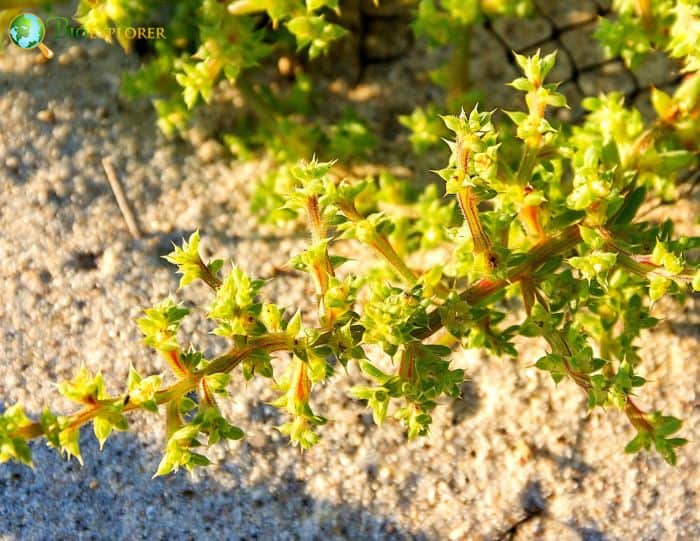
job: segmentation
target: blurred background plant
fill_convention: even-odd
[[[289,165],[314,154],[321,159],[339,159],[349,174],[358,175],[352,165],[374,161],[377,136],[369,122],[348,105],[333,116],[319,115],[321,101],[328,99],[327,88],[319,84],[320,58],[329,54],[332,61],[348,51],[341,46],[356,29],[359,0],[235,0],[229,3],[210,0],[186,0],[172,4],[149,0],[80,0],[74,18],[90,34],[109,41],[117,39],[125,50],[141,49],[141,68],[123,75],[122,93],[130,99],[151,99],[157,115],[159,129],[170,138],[182,135],[190,126],[193,113],[233,87],[234,92],[230,100],[234,125],[217,136],[233,155],[243,160],[255,153],[266,153],[277,166],[262,173],[251,203],[262,221],[280,224],[298,215],[292,211],[278,212],[280,198],[289,182]],[[377,10],[411,13],[413,34],[429,50],[446,50],[443,64],[430,73],[430,79],[443,91],[444,101],[415,105],[412,113],[398,115],[398,122],[410,131],[409,140],[416,155],[438,147],[446,133],[436,114],[470,108],[479,101],[479,79],[472,80],[472,39],[477,25],[492,25],[497,17],[531,17],[539,7],[529,0],[383,0],[374,3]],[[633,68],[652,52],[664,50],[672,57],[683,59],[685,71],[698,69],[697,3],[687,0],[614,0],[610,17],[600,17],[596,34],[608,55],[621,57]],[[166,38],[148,42],[130,40],[112,29],[156,23],[167,28]],[[25,8],[51,8],[59,2],[3,1],[0,16],[3,28],[16,13]],[[673,188],[668,183],[655,187],[668,199]]]

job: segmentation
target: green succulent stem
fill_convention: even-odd
[[[621,267],[638,276],[642,277],[646,277],[648,273],[658,268],[657,266],[651,263],[642,263],[629,256],[624,253],[618,253],[617,260]]]
[[[370,243],[370,247],[384,259],[405,283],[410,286],[414,286],[417,282],[418,278],[417,274],[406,264],[404,260],[396,251],[391,244],[388,238],[384,234],[377,233],[373,242]],[[364,217],[358,212],[353,202],[341,202],[339,205],[341,211],[346,218],[354,222],[360,222]],[[439,297],[446,298],[449,294],[449,289],[442,283],[438,283],[435,288]]]
[[[647,412],[643,411],[633,400],[630,396],[626,396],[625,402],[624,411],[630,422],[638,431],[653,432],[653,428],[646,419]],[[574,382],[586,392],[590,391],[593,386],[590,377],[586,374],[581,373],[573,370],[566,356],[564,356],[564,361],[567,372]],[[571,349],[562,337],[561,337],[569,356],[573,355]]]
[[[622,267],[633,274],[645,278],[652,273],[661,276],[672,277],[673,275],[665,270],[663,266],[654,262],[651,255],[636,255],[631,253],[618,245],[610,231],[602,227],[597,230],[605,240],[607,246],[617,254],[617,263]],[[681,271],[675,274],[678,278],[687,281],[691,280],[694,276],[694,272],[692,268],[684,266]]]
[[[222,284],[221,279],[214,275],[204,262],[200,258],[199,263],[200,277],[212,290],[216,291]]]
[[[383,235],[379,234],[371,245],[376,251],[384,257],[384,258],[404,281],[407,285],[415,285],[417,280],[416,274],[408,266],[400,256],[396,252],[387,238]]]
[[[589,375],[573,369],[568,359],[574,355],[574,352],[561,331],[555,329],[546,335],[545,338],[554,352],[560,354],[563,360],[567,375],[580,387],[587,393],[593,388],[593,384]],[[645,417],[649,414],[636,405],[636,404],[630,396],[626,396],[623,409],[630,422],[638,431],[651,433],[654,429]]]
[[[471,67],[471,46],[473,30],[473,25],[464,25],[455,33],[455,37],[452,42],[453,50],[448,64],[449,76],[449,86],[447,90],[447,104],[451,110],[453,105],[460,101],[463,95],[471,90],[472,84],[470,71]]]
[[[234,369],[241,362],[248,356],[257,350],[266,350],[268,353],[282,351],[291,351],[294,346],[293,340],[286,333],[272,333],[252,340],[249,344],[242,348],[234,348],[225,354],[213,360],[201,373],[202,376],[218,373],[227,373]]]
[[[523,150],[515,176],[517,183],[523,186],[527,186],[530,182],[535,164],[537,163],[538,152],[538,148],[525,144]]]
[[[374,240],[369,244],[394,270],[408,285],[414,286],[417,281],[417,277],[413,270],[410,269],[403,259],[395,250],[385,235],[377,232],[374,236]],[[350,220],[356,222],[363,220],[363,216],[360,214],[352,203],[342,203],[340,206],[342,213]]]

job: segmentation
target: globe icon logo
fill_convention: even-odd
[[[42,43],[46,32],[44,23],[39,17],[31,13],[24,13],[15,17],[11,22],[9,28],[9,34],[11,39],[14,44],[23,49],[32,49],[38,47],[47,58],[51,58],[54,54]]]

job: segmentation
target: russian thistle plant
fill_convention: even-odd
[[[451,366],[451,356],[461,348],[483,348],[500,355],[518,355],[513,340],[517,335],[539,339],[546,345],[536,365],[558,384],[574,384],[587,396],[587,408],[621,409],[635,431],[626,452],[654,448],[668,463],[676,463],[676,449],[687,441],[677,436],[682,421],[658,411],[645,411],[635,402],[644,385],[636,341],[642,331],[657,325],[650,306],[666,294],[682,298],[687,292],[700,290],[700,270],[685,255],[700,245],[700,238],[674,237],[672,222],[654,223],[639,219],[638,211],[651,194],[697,166],[696,141],[700,131],[700,77],[690,73],[672,96],[656,90],[651,97],[659,117],[649,125],[616,94],[586,100],[588,115],[582,125],[556,129],[548,120],[549,109],[567,106],[556,85],[545,82],[556,55],[516,56],[523,75],[510,84],[525,95],[525,108],[498,121],[493,112],[474,110],[441,118],[449,132],[450,161],[436,172],[444,181],[444,199],[433,186],[420,194],[404,193],[392,177],[359,181],[340,175],[334,163],[314,160],[290,166],[285,207],[304,216],[310,232],[309,246],[290,260],[290,267],[308,275],[315,292],[315,314],[287,310],[260,295],[263,282],[247,276],[235,263],[202,260],[197,232],[166,257],[181,273],[180,288],[201,280],[211,289],[211,302],[204,306],[211,332],[228,340],[228,349],[212,359],[182,338],[180,328],[190,311],[171,297],[147,310],[138,323],[146,344],[161,356],[165,372],[144,376],[132,367],[123,393],[108,395],[101,375],[81,369],[72,380],[59,383],[58,391],[79,407],[73,414],[57,414],[48,408],[31,420],[19,404],[8,407],[0,418],[0,459],[31,463],[30,440],[41,437],[63,454],[81,459],[79,441],[80,428],[90,423],[101,445],[116,430],[128,430],[128,413],[139,409],[163,415],[167,444],[157,475],[208,464],[205,449],[221,440],[242,438],[244,432],[222,414],[219,403],[230,398],[230,378],[266,378],[279,395],[273,404],[288,416],[279,430],[304,449],[316,444],[327,419],[311,407],[313,388],[348,363],[356,363],[367,382],[349,391],[369,406],[378,425],[391,417],[404,426],[410,439],[430,433],[432,411],[444,397],[458,397],[465,373]],[[347,261],[335,249],[350,238],[375,254],[383,264],[356,274],[343,271]],[[437,246],[447,253],[443,263],[423,271],[409,265],[406,255]],[[502,300],[520,298],[524,317],[506,325]],[[391,356],[393,369],[381,369],[378,356]]]

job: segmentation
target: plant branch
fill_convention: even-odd
[[[215,291],[222,285],[222,281],[218,277],[214,275],[206,264],[200,259],[199,262],[199,267],[201,272],[200,277],[211,289]]]
[[[457,196],[458,203],[470,231],[474,245],[474,250],[479,253],[489,254],[492,250],[492,244],[481,223],[478,210],[478,198],[475,196],[471,187],[467,187],[458,191]]]
[[[165,388],[155,393],[154,400],[158,406],[169,402],[188,393],[196,388],[200,380],[205,376],[217,373],[226,373],[231,371],[236,367],[249,355],[257,350],[263,349],[270,353],[275,351],[292,350],[291,339],[285,334],[279,333],[253,340],[251,344],[241,349],[235,348],[213,360],[207,367],[200,371],[192,374]],[[112,398],[101,401],[98,405],[84,408],[68,416],[67,423],[71,428],[76,428],[88,422],[99,415],[106,403],[112,404],[120,398]],[[39,422],[34,422],[17,430],[12,436],[29,440],[44,435],[44,429]],[[143,408],[135,403],[128,403],[123,408],[121,412],[125,413]]]
[[[471,45],[473,29],[472,25],[463,25],[455,34],[453,41],[453,50],[451,58],[448,65],[449,75],[447,94],[447,101],[448,107],[454,107],[464,94],[468,92],[471,88],[470,59],[471,61]]]
[[[524,262],[509,271],[506,279],[491,280],[487,279],[481,279],[475,284],[460,293],[460,298],[472,304],[477,304],[500,291],[523,276],[529,275],[534,272],[551,257],[567,252],[577,245],[580,240],[580,233],[577,225],[572,225],[557,236],[553,237],[531,249]],[[428,314],[428,326],[416,332],[414,336],[419,339],[425,339],[441,329],[443,325],[438,310],[434,310]]]
[[[377,232],[375,236],[375,241],[368,243],[394,270],[408,285],[415,285],[417,278],[416,274],[409,268],[393,247],[386,236]],[[365,218],[358,212],[353,203],[340,204],[340,209],[347,218],[354,222],[360,222]]]

